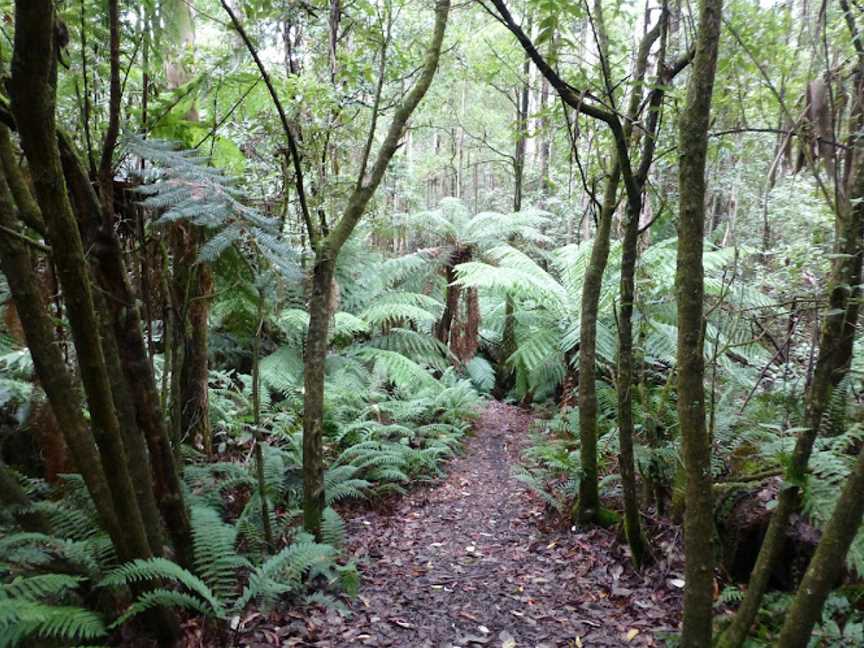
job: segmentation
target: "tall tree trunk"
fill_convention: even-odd
[[[305,348],[304,371],[303,463],[304,485],[304,527],[317,536],[320,532],[321,517],[325,506],[323,440],[324,390],[326,356],[328,349],[329,328],[331,315],[330,306],[336,260],[318,253],[313,268],[311,293],[309,301],[309,325]]]
[[[430,87],[438,67],[451,0],[437,0],[435,4],[435,20],[432,37],[418,79],[394,112],[385,136],[373,163],[366,174],[367,159],[363,161],[357,182],[338,221],[328,234],[316,231],[312,225],[305,203],[302,208],[315,255],[309,311],[310,318],[304,355],[304,385],[305,389],[303,430],[304,512],[304,528],[316,536],[320,536],[321,518],[325,502],[323,441],[324,384],[333,278],[338,254],[357,226],[399,146],[410,118]],[[296,151],[294,139],[277,96],[271,88],[271,95],[282,120],[286,138],[291,148]],[[257,56],[247,42],[267,82],[266,73]],[[302,175],[298,174],[298,193],[303,191]],[[236,27],[237,22],[229,10]]]
[[[621,170],[620,164],[616,158],[607,181],[603,201],[598,218],[589,261],[583,280],[580,310],[579,373],[579,424],[581,465],[577,519],[581,524],[592,524],[598,521],[600,510],[597,463],[597,416],[598,408],[596,388],[596,340],[598,311],[603,279],[609,255],[612,220],[616,209]]]
[[[684,529],[685,537],[685,586],[682,648],[705,648],[711,645],[713,593],[713,516],[711,446],[705,419],[704,387],[703,316],[704,280],[703,257],[706,183],[705,170],[709,121],[719,43],[722,0],[701,0],[699,29],[686,103],[679,125],[679,210],[676,291],[678,334],[677,360],[678,376],[678,414],[687,479]]]
[[[644,187],[652,161],[659,120],[660,103],[655,96],[650,104],[642,159],[636,176],[640,192],[638,202],[628,197],[626,212],[620,274],[620,310],[618,318],[619,339],[616,383],[620,455],[619,459],[624,503],[624,528],[634,563],[638,568],[649,559],[650,555],[641,530],[633,441],[634,431],[632,404],[635,381],[632,323],[635,298],[635,277],[638,254],[639,226],[643,203]],[[667,12],[665,6],[655,27],[645,35],[640,45],[634,67],[633,80],[625,126],[625,135],[629,140],[633,136],[631,123],[636,119],[643,96],[643,85],[651,49],[658,36],[661,42],[657,63],[657,93],[662,86],[664,70]]]
[[[23,329],[39,381],[46,393],[75,465],[80,472],[98,513],[101,523],[120,552],[126,542],[114,510],[112,497],[99,452],[81,410],[82,396],[79,388],[68,369],[56,341],[49,311],[35,276],[31,255],[24,242],[9,236],[0,236],[0,263],[21,320],[28,323]],[[0,177],[0,225],[9,230],[15,231],[19,228],[13,216],[15,207],[6,179],[4,163],[4,175]],[[3,125],[0,129],[0,147],[10,146],[8,130]]]
[[[16,28],[11,82],[12,107],[21,137],[21,142],[32,172],[36,197],[45,220],[59,279],[66,299],[67,310],[89,408],[97,434],[96,440],[103,454],[103,463],[123,541],[118,549],[122,559],[145,558],[152,555],[137,498],[128,469],[124,442],[113,399],[111,385],[99,332],[99,319],[96,313],[83,245],[64,181],[58,146],[55,116],[57,47],[54,3],[49,0],[16,1]]]
[[[212,454],[212,432],[209,419],[208,358],[208,321],[213,280],[211,270],[207,264],[196,262],[204,237],[202,227],[175,223],[170,234],[173,263],[172,283],[174,320],[172,328],[174,335],[172,371],[178,374],[172,381],[172,423],[177,436],[195,441],[200,440],[206,454]],[[168,17],[167,27],[168,53],[166,68],[169,89],[176,89],[192,79],[192,72],[185,62],[189,49],[194,46],[195,36],[192,10],[186,0],[162,0],[163,10]],[[194,122],[199,117],[194,105],[185,117]]]
[[[114,331],[123,332],[123,320],[128,319],[125,308],[137,309],[129,287],[121,250],[114,227],[113,156],[120,130],[121,88],[119,1],[108,0],[110,81],[108,121],[96,180],[101,194],[101,205],[93,193],[91,185],[69,141],[61,141],[60,152],[71,200],[89,249],[93,250],[93,274],[106,294],[125,299],[119,303],[113,299],[107,301],[102,291],[93,292],[94,303],[99,313],[112,313],[112,317],[100,317],[103,351],[112,389],[113,400],[123,434],[130,472],[137,494],[151,549],[156,556],[162,553],[162,527],[155,498],[150,462],[144,438],[138,429],[130,387],[125,378],[120,357],[121,345]],[[135,319],[135,335],[140,335],[138,317],[128,316]]]
[[[179,470],[171,445],[152,368],[143,334],[143,327],[136,296],[130,284],[121,245],[115,230],[113,206],[108,206],[104,193],[101,203],[92,188],[80,159],[66,135],[60,133],[60,149],[67,185],[93,254],[94,274],[106,298],[102,298],[104,312],[110,313],[111,334],[116,340],[117,378],[112,380],[115,389],[115,400],[124,401],[124,422],[131,445],[136,448],[136,458],[130,457],[137,488],[150,491],[143,494],[148,507],[158,508],[174,547],[177,561],[187,567],[192,567],[192,542],[190,521],[183,494]],[[157,538],[155,530],[150,529],[150,537]]]
[[[601,521],[602,514],[599,496],[599,479],[597,463],[598,426],[597,415],[598,409],[596,389],[596,337],[598,313],[603,278],[608,260],[612,221],[617,207],[618,191],[624,160],[616,153],[604,193],[588,268],[583,279],[583,289],[580,307],[579,384],[580,434],[580,463],[581,467],[578,505],[576,517],[579,524],[592,524]],[[608,36],[600,0],[595,0],[593,4],[596,43],[604,78],[608,75]],[[607,88],[609,101],[613,102],[611,91]]]

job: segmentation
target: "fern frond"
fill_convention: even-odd
[[[175,582],[184,586],[209,604],[216,616],[224,616],[224,610],[222,604],[206,584],[199,578],[176,563],[164,558],[157,557],[144,560],[140,559],[127,563],[110,572],[100,581],[99,586],[104,587],[115,587],[159,579]]]
[[[237,529],[223,522],[218,513],[212,509],[195,505],[191,510],[191,523],[193,539],[194,563],[196,572],[217,597],[222,600],[228,600],[237,594],[239,588],[238,573],[241,569],[252,567],[249,561],[236,552]]]
[[[66,606],[53,606],[27,600],[11,599],[0,599],[0,646],[16,646],[29,637],[38,637],[65,642],[75,642],[95,639],[107,635],[107,629],[102,619],[98,614],[80,607]]]
[[[27,576],[18,576],[11,582],[0,586],[0,599],[11,598],[32,601],[36,601],[48,597],[56,597],[61,596],[69,590],[75,589],[84,579],[83,577],[52,573]]]
[[[271,605],[278,596],[300,590],[304,574],[315,566],[324,563],[331,563],[335,557],[335,549],[328,545],[307,541],[301,541],[288,546],[264,562],[251,574],[247,585],[237,602],[236,608],[241,611],[253,600],[260,599],[265,607]]]
[[[321,537],[324,543],[332,546],[338,549],[344,548],[346,537],[346,530],[345,523],[336,511],[328,506],[323,510],[321,529]]]

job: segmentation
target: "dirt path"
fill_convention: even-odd
[[[480,646],[545,648],[563,646],[663,646],[657,631],[668,630],[677,623],[680,594],[677,561],[664,561],[642,576],[632,570],[611,532],[596,530],[578,534],[568,529],[542,531],[543,505],[511,477],[511,468],[526,442],[530,416],[517,408],[492,402],[483,413],[463,455],[449,464],[447,480],[435,487],[414,491],[386,512],[368,511],[350,519],[351,551],[362,568],[362,587],[348,619],[331,612],[294,617],[280,632],[284,646],[446,648]]]

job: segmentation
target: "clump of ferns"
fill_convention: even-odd
[[[581,466],[578,444],[574,432],[578,434],[578,409],[566,409],[548,421],[538,422],[530,432],[531,442],[522,455],[520,464],[512,468],[513,477],[522,483],[528,490],[542,499],[548,508],[559,513],[565,512],[568,504],[578,495],[578,483]]]
[[[77,494],[64,501],[41,500],[32,506],[49,525],[52,533],[35,533],[7,527],[0,538],[0,646],[15,646],[29,639],[48,640],[64,645],[106,640],[119,626],[158,606],[204,616],[221,632],[251,603],[266,610],[281,602],[302,601],[341,607],[334,595],[341,591],[353,596],[358,586],[358,574],[353,564],[342,561],[340,553],[345,541],[345,524],[332,508],[325,509],[321,543],[301,531],[285,532],[280,550],[268,555],[248,550],[248,531],[241,522],[228,523],[219,510],[197,496],[190,496],[194,554],[193,572],[163,557],[119,564],[110,541],[96,524],[91,505],[79,510]],[[70,489],[74,494],[80,487],[73,478]],[[123,600],[128,601],[118,613],[116,603]],[[139,593],[129,599],[130,588]]]

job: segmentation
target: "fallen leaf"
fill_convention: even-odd
[[[640,631],[638,629],[634,628],[628,631],[626,635],[626,641],[631,641],[638,635]]]
[[[400,627],[404,629],[409,629],[414,628],[414,625],[402,619],[396,618],[389,618],[389,622]]]

